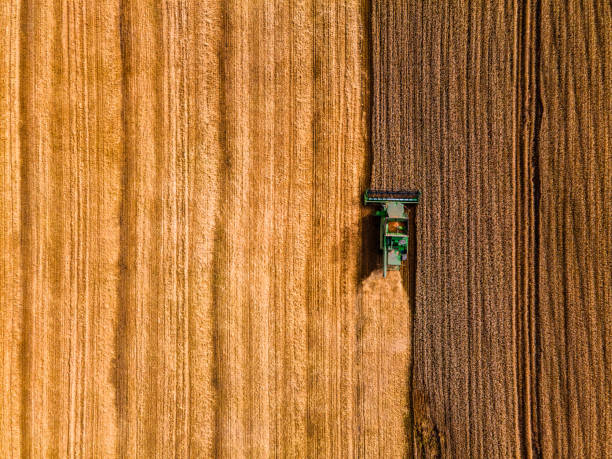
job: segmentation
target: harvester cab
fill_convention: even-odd
[[[374,214],[380,217],[380,248],[383,253],[383,275],[386,277],[388,270],[399,270],[403,261],[407,259],[408,253],[408,240],[409,216],[405,206],[411,204],[418,204],[420,196],[420,191],[396,191],[366,190],[364,197],[364,204],[367,205],[375,204],[381,206]]]

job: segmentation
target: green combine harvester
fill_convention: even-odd
[[[381,217],[380,224],[380,248],[383,252],[383,275],[386,277],[388,270],[399,270],[402,262],[407,259],[408,253],[408,240],[409,218],[405,206],[411,204],[418,204],[420,197],[420,191],[390,191],[376,190],[368,189],[364,195],[364,205],[376,204],[382,207],[374,214]]]

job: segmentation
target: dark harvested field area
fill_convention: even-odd
[[[417,209],[416,285],[413,329],[412,399],[427,400],[428,419],[413,429],[427,440],[421,452],[441,450],[451,456],[508,457],[608,457],[612,452],[611,266],[611,207],[612,15],[609,3],[529,1],[516,5],[505,2],[478,4],[374,0],[373,47],[373,158],[372,181],[376,188],[420,188],[424,199]]]

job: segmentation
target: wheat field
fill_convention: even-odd
[[[0,348],[0,457],[608,457],[612,452],[610,245],[612,7],[607,2],[495,1],[489,3],[373,0],[160,0],[6,0],[0,3]],[[360,199],[367,188],[418,188],[423,201],[412,211],[410,258],[401,271],[382,278],[376,220]]]

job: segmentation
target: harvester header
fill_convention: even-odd
[[[364,195],[364,201],[366,205],[370,204],[390,202],[400,202],[406,204],[415,204],[419,202],[421,192],[417,190],[409,190],[391,191],[368,189]]]

